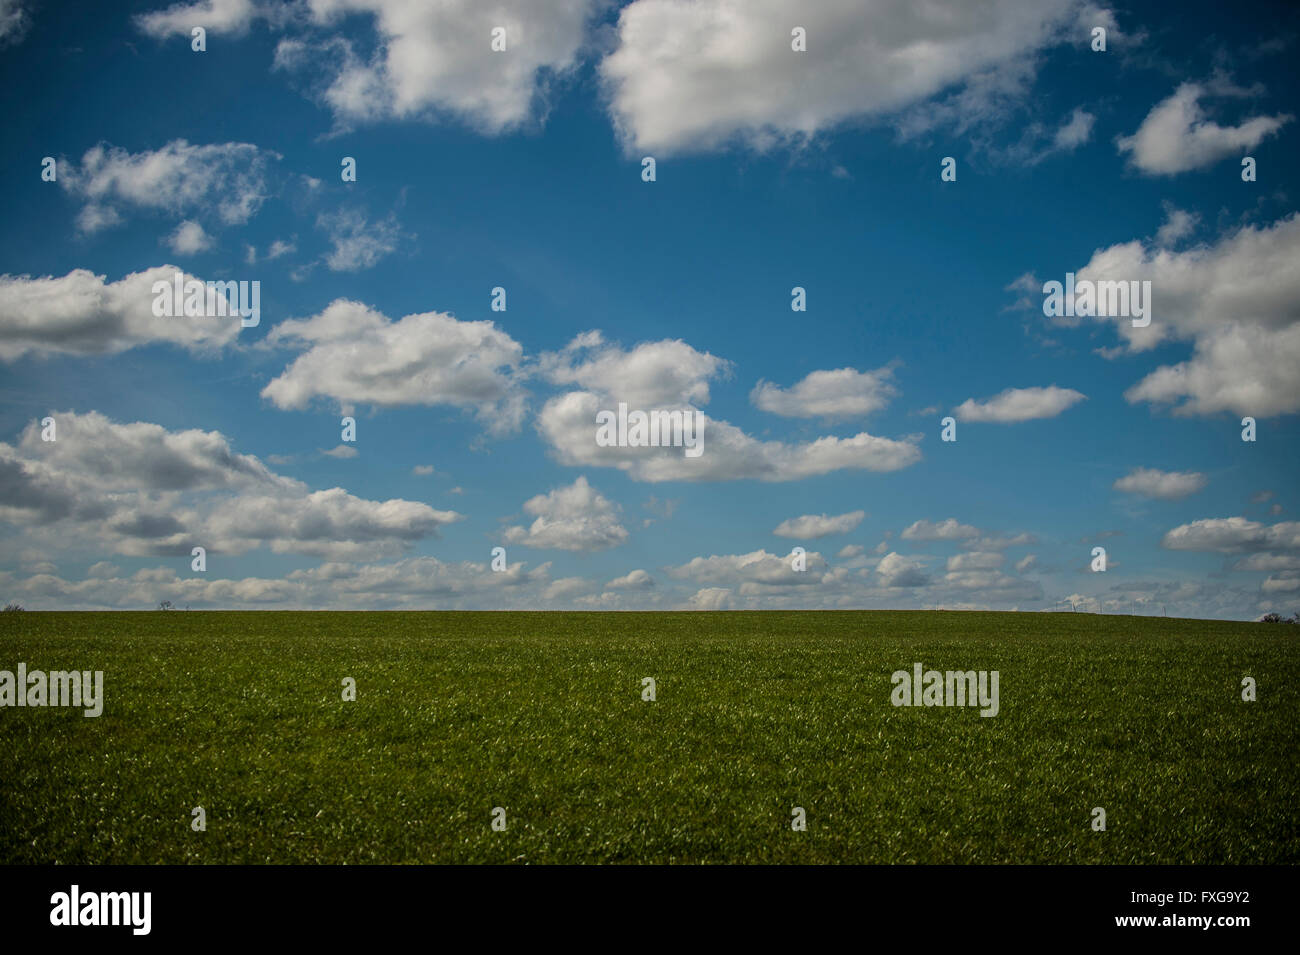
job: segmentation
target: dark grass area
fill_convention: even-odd
[[[104,670],[106,703],[101,718],[54,708],[0,708],[0,859],[10,863],[841,862],[1251,863],[1300,861],[1299,628],[1244,623],[1094,615],[930,612],[579,613],[178,613],[18,613],[0,617],[0,668]],[[934,669],[999,670],[1000,714],[986,719],[973,709],[892,707],[890,673],[919,661]],[[1258,701],[1241,701],[1241,678],[1258,680]],[[791,831],[791,809],[806,808],[808,831]],[[356,678],[357,702],[341,701],[342,678]],[[194,806],[207,810],[207,832],[190,830]],[[1107,810],[1107,832],[1091,830],[1091,809]],[[657,701],[640,698],[645,675],[657,680]],[[491,830],[492,809],[506,809],[507,831]]]

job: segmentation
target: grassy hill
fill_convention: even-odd
[[[0,860],[7,862],[120,863],[151,862],[923,862],[1249,863],[1300,861],[1299,640],[1296,628],[1244,623],[1094,615],[930,612],[581,613],[180,613],[18,613],[0,618],[0,668],[104,670],[104,715],[86,719],[78,709],[0,708]],[[998,670],[1001,712],[986,719],[974,708],[892,706],[890,674],[919,662],[938,670]],[[1241,701],[1242,677],[1258,681],[1258,701]],[[790,828],[795,805],[806,810],[807,832]],[[191,810],[206,810],[207,831],[191,830]],[[1107,811],[1106,832],[1091,829],[1093,807]],[[656,701],[642,700],[642,678],[656,680]],[[490,827],[496,806],[505,809],[505,832]],[[356,701],[341,699],[347,677],[356,680]]]

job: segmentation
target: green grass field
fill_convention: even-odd
[[[0,668],[104,670],[105,708],[97,720],[69,708],[0,708],[0,861],[12,863],[580,863],[584,862],[1251,863],[1300,861],[1300,778],[1297,721],[1300,632],[1284,625],[1062,614],[918,612],[592,613],[180,613],[16,613],[0,617]],[[890,673],[919,661],[936,669],[999,670],[1000,714],[982,719],[976,709],[892,707]],[[1241,701],[1241,678],[1258,680],[1258,701]],[[807,810],[807,832],[791,831],[793,806]],[[1092,807],[1107,810],[1107,832],[1091,830]],[[191,831],[191,808],[206,809],[207,831]],[[640,698],[645,675],[657,680],[657,701]],[[342,701],[343,677],[357,680],[357,701]],[[492,810],[506,809],[506,831],[492,831]]]

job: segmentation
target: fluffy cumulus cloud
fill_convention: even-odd
[[[1052,385],[1047,387],[1009,388],[991,398],[984,400],[968,399],[955,409],[956,416],[963,421],[1008,423],[1055,417],[1080,401],[1085,400],[1086,396],[1077,391]]]
[[[597,331],[580,336],[561,352],[543,355],[539,362],[541,373],[554,383],[583,386],[549,399],[539,413],[535,425],[558,461],[571,466],[617,468],[642,481],[720,481],[742,479],[786,481],[848,469],[894,471],[920,460],[919,435],[897,440],[860,433],[848,438],[829,436],[796,443],[757,440],[728,422],[706,416],[698,406],[708,401],[710,380],[727,373],[730,363],[678,341],[646,342],[627,350],[606,343]],[[688,458],[683,447],[642,447],[602,446],[596,443],[596,415],[602,411],[615,411],[622,401],[632,410],[681,411],[703,421],[702,454]]]
[[[604,5],[602,0],[307,0],[304,29],[279,41],[275,66],[308,79],[320,99],[344,125],[388,119],[428,119],[449,116],[489,134],[508,130],[544,115],[552,82],[573,70],[586,37],[587,21]],[[353,40],[359,22],[374,27],[362,50]],[[504,28],[505,52],[492,50],[493,29]],[[250,4],[243,17],[245,23],[258,14],[258,5]],[[347,20],[348,36],[338,30]]]
[[[1116,490],[1145,497],[1166,500],[1174,500],[1189,496],[1203,489],[1209,481],[1201,472],[1166,472],[1155,469],[1139,467],[1123,477],[1116,480],[1113,486]]]
[[[1127,401],[1169,406],[1179,415],[1207,415],[1224,412],[1261,417],[1300,411],[1300,376],[1294,372],[1300,361],[1300,213],[1269,224],[1246,226],[1180,252],[1132,241],[1098,250],[1077,274],[1080,281],[1151,281],[1151,324],[1144,328],[1134,328],[1129,318],[1100,318],[1113,324],[1129,352],[1143,352],[1169,342],[1191,342],[1193,354],[1187,360],[1157,368],[1124,392]]]
[[[1300,522],[1284,522],[1268,525],[1238,517],[1199,520],[1174,528],[1165,534],[1161,544],[1168,549],[1228,553],[1238,553],[1246,551],[1300,553]]]
[[[606,583],[606,588],[613,590],[621,589],[638,590],[645,590],[655,586],[654,578],[644,569],[635,569],[626,575],[616,578]]]
[[[550,382],[560,385],[572,385],[605,395],[615,402],[626,402],[630,408],[648,410],[654,408],[708,403],[710,397],[709,382],[731,372],[731,364],[725,360],[698,350],[678,339],[643,343],[628,351],[606,342],[598,330],[579,335],[560,352],[543,354],[539,360],[540,371]]]
[[[617,506],[589,485],[585,477],[579,476],[572,484],[532,498],[523,505],[524,512],[535,518],[528,527],[518,525],[507,528],[504,537],[508,543],[535,548],[575,551],[596,551],[618,546],[627,540],[628,532],[619,521]]]
[[[871,372],[862,372],[849,368],[813,372],[787,390],[767,381],[760,381],[751,392],[751,401],[758,408],[784,417],[842,419],[866,416],[885,407],[898,392],[892,383],[893,370],[890,366]]]
[[[278,408],[304,408],[315,398],[330,398],[340,405],[363,404],[379,406],[422,405],[447,405],[473,411],[494,433],[517,430],[525,412],[525,397],[517,372],[523,356],[521,345],[489,321],[460,321],[445,313],[430,312],[409,315],[394,321],[358,302],[339,299],[313,318],[279,322],[267,337],[269,345],[301,349],[301,353],[260,392]]]
[[[599,64],[614,121],[629,150],[662,154],[712,149],[737,138],[760,149],[777,142],[809,137],[846,121],[892,114],[954,87],[969,88],[1029,67],[1037,50],[1064,37],[1080,7],[1074,0],[978,0],[952,5],[919,4],[908,0],[884,0],[866,5],[854,0],[834,0],[792,8],[785,0],[699,0],[635,0],[619,12],[616,48]],[[792,29],[805,29],[808,53],[792,52]]]
[[[177,139],[156,150],[134,153],[105,143],[87,150],[79,164],[60,162],[58,182],[71,195],[84,202],[78,221],[81,231],[91,233],[120,222],[122,209],[137,209],[192,219],[209,218],[212,212],[220,225],[246,224],[271,192],[270,178],[272,166],[281,156],[247,143],[196,145]]]
[[[827,436],[804,442],[760,441],[727,422],[705,417],[702,454],[694,458],[685,456],[682,448],[602,447],[595,443],[596,413],[613,407],[609,400],[590,392],[571,392],[548,401],[539,413],[537,427],[561,463],[576,466],[615,467],[642,481],[720,481],[750,479],[775,482],[797,480],[841,470],[897,471],[921,459],[917,436],[902,440],[873,436],[864,432],[845,438]]]
[[[784,557],[761,550],[745,554],[696,557],[682,565],[667,568],[668,575],[675,580],[689,581],[692,586],[706,584],[751,596],[793,588],[816,588],[822,583],[829,566],[820,553],[808,552],[804,555],[804,571],[795,570],[794,552]]]
[[[881,584],[888,588],[912,588],[926,586],[931,580],[922,562],[891,551],[879,560],[875,570],[879,576]]]
[[[815,539],[827,536],[847,533],[857,527],[865,517],[865,511],[857,510],[840,515],[830,516],[825,514],[817,515],[807,515],[782,521],[772,532],[777,536],[798,539]]]
[[[213,243],[212,239],[206,232],[200,223],[193,220],[184,220],[167,239],[168,246],[177,255],[191,255],[210,249]]]
[[[0,276],[0,360],[11,361],[28,356],[112,354],[153,343],[171,344],[195,353],[211,353],[233,342],[242,325],[239,316],[216,316],[218,291],[211,289],[205,292],[205,312],[209,317],[157,317],[153,311],[153,283],[160,281],[172,284],[180,268],[163,265],[130,274],[110,284],[105,277],[80,268],[60,277]],[[185,281],[197,278],[182,272]]]
[[[978,537],[981,533],[979,528],[961,523],[954,518],[950,518],[937,522],[919,520],[908,526],[901,534],[902,539],[914,541],[958,541]]]
[[[1134,134],[1116,140],[1120,153],[1128,155],[1133,165],[1143,172],[1155,175],[1171,175],[1208,166],[1228,157],[1239,157],[1272,135],[1293,118],[1286,114],[1253,116],[1234,126],[1223,126],[1207,118],[1201,100],[1214,89],[1199,83],[1189,82],[1183,84],[1170,96],[1153,107]]]
[[[238,555],[261,546],[274,552],[334,558],[371,558],[399,554],[420,540],[436,537],[442,526],[462,519],[460,514],[401,499],[378,501],[359,498],[338,487],[314,491],[301,482],[274,473],[255,456],[237,453],[222,434],[194,429],[174,432],[147,422],[117,423],[97,413],[54,413],[57,441],[43,441],[39,423],[28,425],[15,446],[0,442],[0,520],[23,530],[32,540],[76,541],[80,547],[126,555],[189,555],[192,546],[203,545],[211,555]]]
[[[684,609],[700,611],[716,611],[732,609],[734,603],[732,591],[726,588],[709,587],[700,589],[688,599]]]
[[[1192,590],[1180,600],[1190,615],[1242,617],[1268,610],[1295,611],[1289,603],[1300,590],[1300,522],[1281,522],[1270,525],[1239,516],[1198,520],[1175,527],[1166,533],[1161,542],[1163,547],[1172,550],[1240,556],[1224,569],[1231,573],[1267,573],[1255,590],[1225,585],[1221,582],[1202,584],[1189,582],[1183,586]],[[1110,613],[1111,607],[1103,603],[1099,610]]]
[[[954,555],[948,559],[946,569],[951,572],[987,571],[1000,569],[1005,564],[1005,555],[998,552],[973,551],[965,553]]]

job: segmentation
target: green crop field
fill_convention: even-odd
[[[1248,863],[1300,861],[1299,628],[1276,625],[1094,615],[930,612],[580,613],[178,613],[13,613],[0,617],[0,670],[103,670],[105,707],[97,719],[72,708],[0,708],[0,861],[15,863],[581,863],[585,862]],[[893,707],[891,673],[919,662],[927,668],[999,671],[1000,711],[984,718],[975,707]],[[1242,701],[1244,675],[1258,681],[1258,700]],[[807,831],[791,829],[795,806],[806,810]],[[654,677],[656,700],[642,700],[642,678]],[[1106,831],[1092,829],[1093,807],[1105,808]],[[191,829],[193,808],[205,809],[206,831]],[[356,679],[356,701],[342,700],[345,677]],[[496,807],[504,809],[505,831],[491,827]]]

